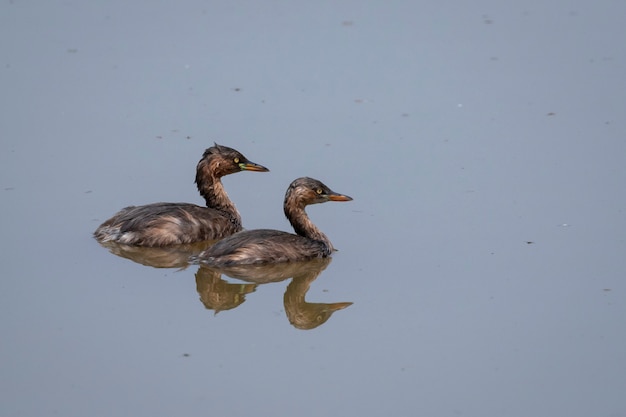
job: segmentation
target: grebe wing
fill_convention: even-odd
[[[164,246],[198,241],[218,239],[236,232],[240,230],[240,226],[232,222],[226,214],[217,210],[186,203],[155,203],[146,205],[126,207],[104,223],[96,231],[96,237],[102,235],[113,236],[112,240],[125,244],[151,246]]]
[[[111,219],[114,223],[119,224],[122,232],[140,230],[144,228],[153,226],[163,221],[182,222],[187,222],[191,218],[205,219],[211,221],[226,217],[222,212],[188,203],[154,203],[146,205],[127,207],[123,209]]]
[[[329,255],[325,243],[286,232],[267,229],[258,229],[239,232],[218,242],[199,256],[200,260],[213,265],[254,264],[304,260]]]

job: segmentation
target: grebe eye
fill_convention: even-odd
[[[320,188],[319,188],[316,190],[317,194],[322,194],[323,192],[324,191]]]
[[[235,156],[234,161],[237,165],[240,161],[241,160],[237,157],[236,158]]]

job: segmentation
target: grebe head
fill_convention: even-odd
[[[206,165],[216,178],[242,171],[268,172],[270,170],[265,167],[249,160],[237,150],[216,143],[211,147],[206,149],[198,165],[198,169]]]
[[[293,181],[288,188],[285,197],[285,207],[289,206],[293,204],[299,207],[303,207],[307,205],[322,203],[329,201],[350,201],[353,199],[346,195],[340,194],[333,191],[327,186],[320,181],[309,177],[302,177]]]

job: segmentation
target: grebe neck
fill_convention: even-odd
[[[202,169],[199,167],[196,178],[197,187],[199,192],[204,199],[208,208],[212,208],[223,212],[230,217],[232,222],[240,225],[242,221],[239,213],[235,205],[229,198],[224,188],[220,178],[209,173],[207,169]]]
[[[304,206],[295,204],[293,205],[285,204],[284,211],[287,218],[294,229],[295,233],[301,236],[314,240],[319,241],[326,245],[331,253],[335,250],[328,237],[315,226],[306,213]]]

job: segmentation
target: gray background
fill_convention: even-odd
[[[229,1],[133,2],[10,1],[0,3],[0,218],[3,224],[0,245],[0,416],[343,415],[382,416],[626,416],[626,239],[626,126],[626,3],[618,1],[334,2]],[[195,163],[213,141],[237,148],[252,160],[270,167],[270,174],[237,173],[224,181],[248,228],[290,229],[280,207],[286,186],[297,176],[311,176],[354,198],[353,202],[310,207],[311,217],[341,251],[312,286],[306,298],[318,302],[351,301],[355,303],[312,331],[295,330],[286,319],[282,299],[287,281],[259,286],[240,307],[214,315],[199,302],[194,276],[198,267],[155,269],[112,255],[90,237],[97,225],[125,205],[164,201],[202,202],[193,185]]]

